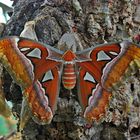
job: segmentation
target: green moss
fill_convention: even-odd
[[[4,136],[9,134],[10,133],[12,132],[10,131],[16,130],[16,124],[8,124],[8,123],[5,119],[4,117],[0,116],[0,136]]]

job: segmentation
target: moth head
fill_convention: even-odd
[[[65,61],[73,61],[76,57],[75,53],[74,53],[70,50],[68,50],[63,54],[62,59]]]

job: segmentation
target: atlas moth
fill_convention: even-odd
[[[33,118],[40,124],[50,123],[55,113],[57,101],[59,94],[60,84],[61,82],[66,89],[70,90],[77,86],[78,96],[79,102],[83,109],[83,115],[89,122],[93,122],[95,120],[99,120],[101,116],[105,114],[106,108],[108,104],[114,88],[113,87],[119,83],[120,78],[127,74],[129,70],[131,74],[131,69],[140,67],[140,48],[136,45],[127,41],[115,43],[105,44],[94,47],[89,48],[82,51],[75,52],[75,53],[68,49],[66,52],[61,51],[49,46],[32,40],[20,37],[14,36],[11,36],[0,39],[0,58],[3,65],[9,72],[13,78],[21,87],[23,91],[23,95],[26,99],[30,109],[32,113]]]

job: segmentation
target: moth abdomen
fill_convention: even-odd
[[[65,88],[71,90],[69,89],[73,89],[75,87],[76,81],[76,80],[75,65],[73,64],[65,64],[64,67],[62,78],[62,82]]]

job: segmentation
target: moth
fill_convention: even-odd
[[[66,52],[61,51],[47,45],[28,39],[15,36],[11,36],[0,39],[0,60],[3,65],[9,72],[15,81],[21,86],[23,93],[24,98],[27,100],[30,109],[32,113],[33,118],[35,118],[39,124],[50,123],[55,113],[56,106],[61,82],[66,89],[70,90],[77,86],[78,94],[79,101],[83,109],[83,116],[90,122],[97,121],[104,115],[114,88],[116,86],[119,84],[121,78],[125,76],[129,76],[134,69],[140,69],[140,48],[136,45],[127,41],[115,43],[105,44],[94,47],[89,48],[75,53],[68,49]]]

